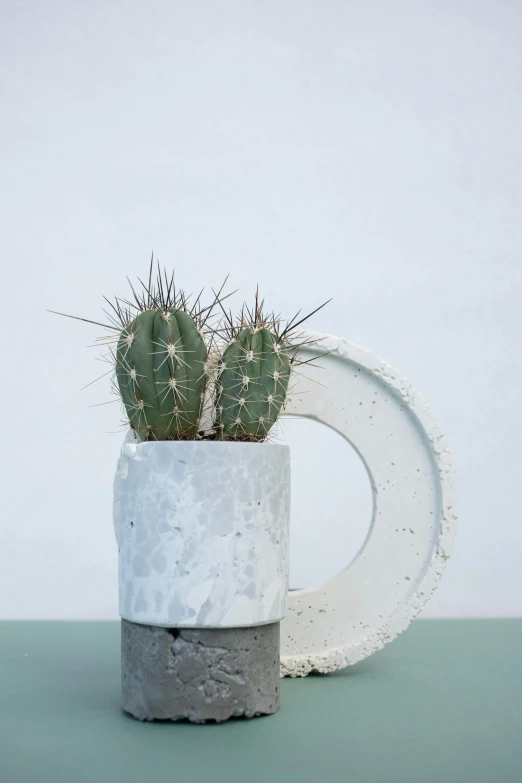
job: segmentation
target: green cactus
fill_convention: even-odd
[[[205,369],[207,350],[205,343],[192,317],[186,311],[171,308],[164,310],[152,309],[143,311],[123,329],[118,340],[116,355],[116,375],[120,394],[126,410],[130,425],[141,440],[191,439],[195,437],[198,431],[207,380]]]
[[[100,358],[111,365],[112,391],[122,402],[127,418],[121,423],[131,426],[140,440],[213,439],[263,441],[283,410],[286,402],[293,369],[318,357],[301,361],[298,354],[300,348],[318,340],[297,331],[300,325],[327,303],[300,319],[300,311],[284,325],[275,313],[265,314],[257,290],[253,307],[244,304],[237,320],[223,308],[223,301],[233,294],[222,295],[228,275],[209,306],[201,304],[202,291],[194,301],[175,285],[173,272],[170,277],[158,265],[157,276],[153,279],[154,261],[151,257],[148,281],[136,291],[129,280],[132,292],[131,300],[116,296],[112,302],[104,296],[112,312],[104,311],[108,318],[107,324],[52,310],[57,314],[103,327],[108,333],[96,341],[109,350]],[[217,325],[213,324],[217,307],[224,317]],[[106,377],[107,372],[91,383]]]
[[[248,440],[263,440],[277,419],[286,400],[291,367],[291,360],[284,340],[266,327],[247,326],[240,329],[225,349],[219,371],[216,402],[216,425],[223,439]]]

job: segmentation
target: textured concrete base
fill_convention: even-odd
[[[212,721],[220,722],[233,717],[253,717],[258,715],[275,713],[279,707],[280,661],[279,653],[280,622],[245,628],[215,629],[169,629],[138,624],[122,619],[122,708],[139,720],[187,720],[197,723]]]

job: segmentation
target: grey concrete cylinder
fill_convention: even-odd
[[[123,619],[121,631],[122,689],[122,708],[139,720],[188,720],[195,723],[220,722],[233,717],[250,717],[277,712],[279,706],[280,669],[279,648],[279,622],[247,628],[205,629],[178,629],[141,625]]]

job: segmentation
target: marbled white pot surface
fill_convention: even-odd
[[[208,441],[161,441],[123,444],[115,479],[115,523],[119,552],[119,601],[121,617],[134,622],[157,626],[217,628],[249,626],[279,621],[285,616],[288,585],[288,559],[290,484],[290,448],[281,444]]]

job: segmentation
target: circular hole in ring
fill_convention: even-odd
[[[373,504],[372,489],[366,468],[357,452],[343,437],[329,427],[310,419],[285,416],[277,441],[289,444],[291,452],[291,526],[290,549],[290,589],[312,588],[324,583],[346,568],[359,552],[368,534],[371,523]]]

